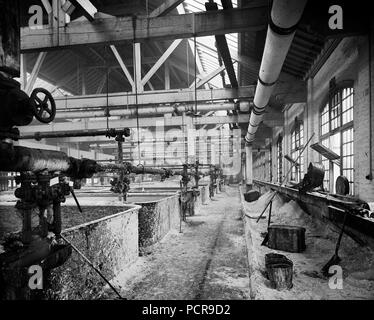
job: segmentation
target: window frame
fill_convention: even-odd
[[[280,183],[282,182],[283,178],[283,136],[280,134],[279,134],[276,145],[277,159],[277,182]]]
[[[290,132],[291,146],[290,151],[292,159],[296,161],[298,157],[298,161],[299,166],[293,165],[291,171],[291,176],[291,181],[298,182],[302,181],[302,176],[304,169],[304,162],[303,164],[304,159],[303,155],[299,156],[304,146],[304,125],[303,120],[303,115],[299,115],[295,120]],[[293,140],[295,134],[295,142]],[[293,156],[296,154],[296,157]],[[292,178],[296,178],[297,179],[292,179]]]
[[[354,109],[355,105],[354,101],[355,93],[353,80],[345,80],[337,84],[333,83],[330,87],[329,92],[325,99],[324,99],[319,111],[319,139],[320,143],[325,145],[324,142],[329,141],[328,146],[331,150],[330,138],[335,135],[339,134],[340,145],[339,148],[341,164],[339,171],[339,175],[345,175],[344,171],[352,171],[352,180],[350,180],[350,195],[355,195],[355,185],[354,174],[355,172],[354,163]],[[328,177],[323,181],[328,183],[328,191],[332,193],[335,188],[334,181],[332,181],[334,168],[334,163],[320,155],[320,163],[328,161],[329,166],[325,172],[328,172]],[[332,106],[332,102],[337,97],[338,103],[337,105],[338,109],[338,113],[336,117],[332,117],[333,110],[336,106]],[[343,142],[343,136],[345,132],[349,132],[352,129],[352,139],[347,142]],[[348,112],[352,109],[351,121],[344,123],[344,119],[343,114]],[[345,168],[343,160],[348,157],[352,158],[351,167]],[[343,103],[345,99],[349,99],[353,104],[345,110],[343,110]],[[352,152],[347,155],[344,152],[344,146],[348,144],[352,144]],[[327,122],[323,122],[323,117],[326,113],[324,109],[328,106],[327,114],[328,118]],[[349,89],[352,91],[343,99],[343,93],[345,89]],[[339,122],[337,126],[333,128],[333,120],[337,118]],[[323,130],[323,126],[328,124],[327,131]]]

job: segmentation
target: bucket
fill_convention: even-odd
[[[265,255],[265,264],[267,276],[270,281],[272,289],[282,290],[290,290],[293,286],[292,282],[293,272],[293,262],[283,255],[274,253],[270,253]]]

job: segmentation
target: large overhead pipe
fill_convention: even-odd
[[[195,112],[195,106],[191,104],[192,105],[163,106],[143,107],[138,109],[138,116],[170,113],[177,112],[175,113],[191,112]],[[204,112],[225,110],[239,110],[245,112],[249,110],[250,106],[249,101],[241,101],[237,103],[225,103],[205,104],[201,104],[197,105],[197,111]],[[90,118],[101,117],[106,117],[106,109],[99,110],[95,110],[89,109],[85,111],[57,112],[56,119]],[[136,116],[137,113],[136,108],[130,108],[128,109],[111,109],[109,112],[110,116]]]
[[[246,181],[247,191],[251,189],[252,188],[253,180],[253,166],[252,149],[252,145],[248,144],[246,144],[245,148],[246,160],[245,173]]]
[[[271,95],[273,91],[293,39],[295,34],[298,23],[301,18],[307,0],[273,0],[266,40],[254,99],[254,107],[251,113],[247,133],[245,139],[247,143],[252,143],[259,125],[261,122]]]
[[[44,171],[55,172],[60,172],[65,174],[70,177],[79,179],[84,178],[88,178],[100,170],[100,166],[93,160],[83,158],[79,159],[67,156],[64,152],[51,150],[45,150],[29,148],[21,146],[15,146],[9,143],[0,142],[0,171],[15,172],[40,172]]]
[[[38,141],[45,138],[57,138],[80,137],[88,137],[105,136],[109,138],[114,138],[118,135],[123,135],[126,137],[130,136],[131,132],[129,128],[119,129],[114,129],[112,128],[107,130],[102,130],[90,131],[86,132],[81,130],[65,132],[54,132],[40,133],[38,132],[34,134],[23,135],[18,138],[19,140],[26,139],[34,139]]]
[[[159,174],[166,177],[172,175],[172,171],[165,168],[160,169],[141,166],[135,166],[128,162],[120,164],[99,164],[94,160],[82,158],[82,160],[67,156],[64,152],[59,151],[35,149],[19,146],[15,146],[11,144],[0,142],[0,171],[17,172],[41,172],[45,171],[54,172],[60,172],[69,177],[77,179],[90,178],[93,174],[105,171],[113,171],[124,170],[131,173],[140,174],[146,173],[149,174]]]

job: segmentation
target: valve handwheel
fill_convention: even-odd
[[[43,88],[35,88],[31,94],[30,99],[33,110],[34,115],[36,119],[43,123],[49,123],[54,120],[56,113],[56,105],[51,93],[47,90]]]

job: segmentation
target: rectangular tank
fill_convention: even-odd
[[[82,208],[84,213],[79,213],[78,209],[71,205],[63,205],[61,209],[62,213],[63,229],[62,234],[88,258],[103,274],[109,281],[130,264],[136,261],[139,255],[138,238],[138,216],[139,206],[132,204],[112,205],[101,205],[96,198],[94,206],[86,205],[87,201],[83,201]],[[65,264],[45,274],[45,291],[43,296],[47,299],[90,299],[99,298],[103,288],[106,284],[102,279],[84,260],[75,250]],[[20,215],[13,206],[0,206],[0,244],[8,232],[18,232],[22,226]],[[37,216],[35,212],[33,221],[37,221]]]
[[[129,193],[127,197],[127,202],[136,204],[142,206],[139,210],[138,226],[139,230],[139,248],[142,250],[158,242],[172,229],[179,229],[180,221],[180,203],[178,194],[159,194],[157,195],[153,194],[149,195],[146,193],[141,194],[139,193]]]

